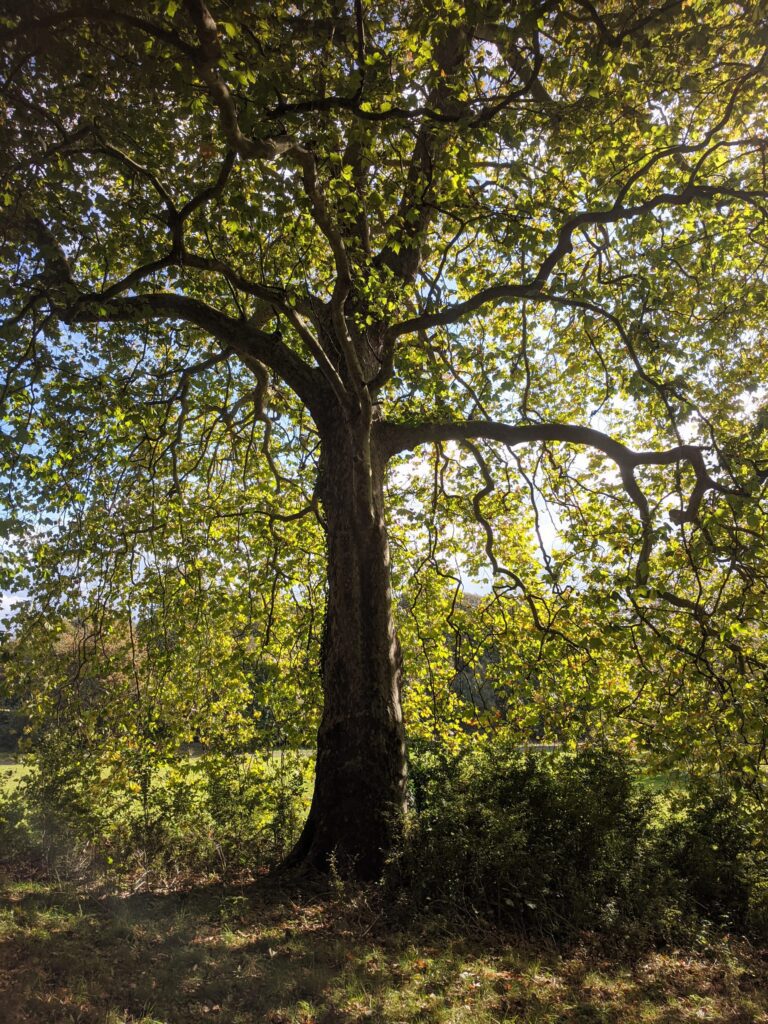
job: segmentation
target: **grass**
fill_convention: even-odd
[[[0,901],[0,1018],[22,1024],[196,1024],[205,1020],[228,1024],[471,1024],[496,1024],[501,1021],[570,1024],[721,1022],[768,1022],[768,955],[726,941],[709,954],[655,953],[634,962],[614,960],[586,945],[565,955],[488,933],[462,937],[448,932],[437,922],[396,926],[386,922],[365,892],[284,891],[278,881],[265,879],[245,889],[197,889],[185,893],[104,897],[29,883],[8,886]]]
[[[4,758],[0,756],[0,792],[4,791],[13,791],[24,777],[29,772],[29,768],[8,758]]]

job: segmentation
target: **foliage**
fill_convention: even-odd
[[[7,685],[32,715],[29,741],[55,768],[148,793],[184,743],[200,737],[218,753],[224,732],[239,751],[257,743],[256,712],[273,742],[301,746],[320,721],[320,679],[331,625],[364,662],[379,651],[393,704],[381,721],[399,723],[400,657],[406,718],[414,739],[438,738],[455,752],[479,730],[574,743],[599,736],[652,749],[659,764],[708,765],[762,786],[768,728],[765,515],[766,419],[766,10],[760,0],[663,2],[358,2],[353,5],[136,0],[74,6],[55,0],[11,0],[0,18],[0,311],[2,321],[0,581],[20,596],[9,634]],[[329,614],[331,583],[372,551],[371,531],[381,540],[369,580],[354,574],[358,631]],[[331,542],[327,522],[341,484],[359,489],[335,521],[356,516],[357,554]],[[469,708],[454,692],[458,665],[482,673],[501,703]],[[352,656],[325,684],[326,699],[354,676],[358,691],[378,678],[376,665],[355,677]],[[321,471],[343,449],[330,485]],[[485,594],[469,608],[462,594],[475,586]],[[374,641],[361,635],[369,622],[384,623]]]
[[[595,747],[553,755],[527,753],[497,742],[454,757],[428,750],[412,759],[414,811],[403,849],[390,866],[390,881],[407,892],[405,899],[447,914],[483,918],[533,934],[571,938],[585,928],[634,945],[657,941],[691,941],[708,927],[746,932],[763,940],[768,934],[764,885],[767,854],[764,810],[718,783],[700,781],[681,791],[649,792],[642,769],[629,757]]]
[[[672,802],[672,815],[655,842],[659,862],[668,864],[671,872],[684,888],[685,897],[696,912],[717,924],[748,932],[763,942],[768,938],[768,903],[765,884],[768,856],[764,807],[755,805],[749,793],[737,792],[722,783],[706,784],[699,779],[685,796]]]
[[[39,620],[14,643],[6,684],[22,695],[31,694],[24,744],[25,766],[34,769],[6,804],[8,840],[26,845],[46,870],[69,874],[104,873],[155,882],[211,872],[226,877],[272,863],[290,848],[305,809],[306,776],[313,763],[295,747],[313,725],[311,704],[305,717],[280,718],[280,679],[274,665],[260,663],[248,638],[237,641],[210,632],[210,623],[199,624],[212,660],[202,665],[194,659],[196,635],[170,633],[168,618],[136,622],[106,614],[100,623]],[[18,820],[18,807],[26,808],[23,822]],[[276,709],[278,715],[261,713],[267,707]]]
[[[307,776],[312,764],[302,754],[236,756],[212,753],[190,760],[184,755],[144,776],[141,788],[79,765],[58,773],[42,757],[17,788],[0,793],[1,866],[8,874],[52,876],[145,889],[188,883],[191,878],[237,879],[279,862],[295,840],[306,809]]]

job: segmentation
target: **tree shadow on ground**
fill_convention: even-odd
[[[448,1024],[508,1021],[586,1024],[640,1020],[667,1024],[695,1020],[740,1022],[768,1020],[768,969],[757,955],[736,960],[732,953],[717,959],[678,954],[655,954],[635,963],[604,960],[582,950],[565,955],[494,935],[468,937],[429,921],[396,927],[377,910],[365,892],[335,894],[309,888],[300,891],[269,879],[244,888],[202,887],[184,893],[102,897],[35,886],[17,886],[0,899],[0,1020],[17,1024],[126,1024],[132,1022],[251,1024],[354,1024],[358,1022]]]

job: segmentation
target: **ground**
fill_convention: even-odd
[[[21,1024],[191,1024],[204,1021],[222,1024],[412,1024],[492,1024],[503,1021],[578,1024],[593,1022],[676,1024],[689,1021],[768,1022],[768,954],[725,939],[707,953],[658,952],[637,958],[610,958],[586,938],[567,953],[558,953],[545,940],[525,943],[478,927],[461,936],[444,922],[385,919],[371,891],[306,891],[300,895],[280,881],[266,879],[244,888],[196,888],[187,892],[106,896],[34,883],[6,883],[0,903],[0,1020]]]

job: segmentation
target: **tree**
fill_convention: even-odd
[[[324,867],[331,857],[365,878],[377,875],[402,818],[406,773],[401,656],[394,616],[386,500],[408,478],[400,506],[406,516],[422,490],[460,519],[468,552],[473,518],[496,582],[517,595],[533,626],[565,656],[583,648],[563,609],[599,591],[616,612],[616,659],[660,679],[659,648],[709,681],[762,670],[758,640],[741,647],[711,628],[714,605],[744,619],[758,601],[744,552],[759,531],[742,518],[761,482],[762,422],[757,415],[765,354],[765,11],[762,3],[711,0],[498,2],[249,4],[198,0],[85,4],[13,0],[3,16],[3,222],[6,479],[15,496],[7,531],[25,525],[49,532],[40,508],[57,508],[64,536],[90,515],[88,545],[68,548],[69,559],[105,559],[119,545],[132,552],[132,581],[152,570],[154,516],[173,509],[181,533],[213,522],[260,517],[262,570],[274,581],[282,554],[318,564],[311,517],[321,523],[327,554],[327,586],[321,649],[322,705],[313,803],[293,861]],[[542,493],[557,503],[568,556],[536,555],[521,535],[539,524]],[[153,512],[125,524],[117,494],[151,490]],[[210,496],[227,491],[229,512],[207,517]],[[116,483],[110,501],[95,501],[96,480]],[[38,562],[51,579],[58,570],[38,547]],[[681,639],[692,623],[705,647]],[[436,453],[431,477],[422,454],[426,444]]]

